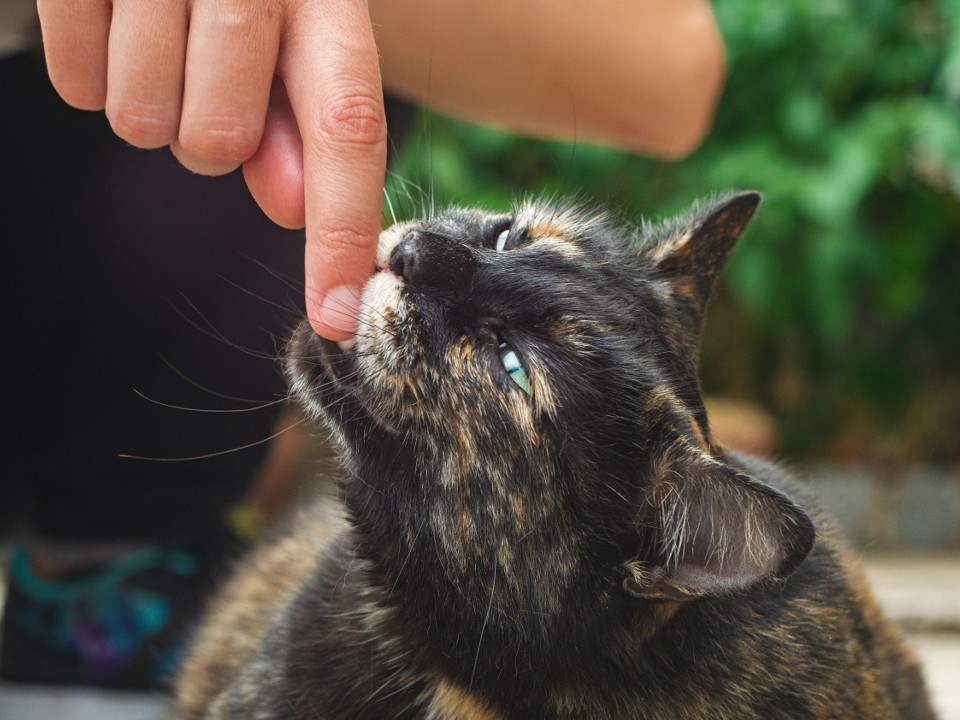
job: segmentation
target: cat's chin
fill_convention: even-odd
[[[326,339],[316,334],[307,322],[303,322],[294,334],[288,346],[285,371],[291,391],[305,408],[318,417],[324,416],[326,409],[351,393],[351,386],[356,384],[357,373],[353,352],[343,350],[338,343]]]
[[[399,432],[394,424],[377,411],[377,403],[371,402],[370,390],[362,381],[362,372],[358,365],[356,345],[351,344],[343,345],[317,335],[305,321],[295,333],[288,347],[285,371],[292,393],[304,408],[318,419],[325,420],[339,437],[349,437],[340,434],[347,425],[374,425],[391,434]]]
[[[322,351],[322,358],[328,370],[332,380],[338,385],[345,389],[356,387],[358,374],[355,356],[352,351],[355,341],[335,342],[317,335],[317,341]]]

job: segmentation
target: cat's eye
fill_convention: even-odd
[[[503,253],[513,250],[522,240],[524,236],[524,230],[514,227],[512,219],[498,224],[489,229],[489,234],[486,241],[493,250],[497,253]]]
[[[510,345],[504,342],[499,345],[500,354],[500,358],[504,368],[513,380],[525,393],[530,394],[530,389],[528,377],[526,371],[523,367],[516,353]]]
[[[509,237],[510,231],[509,229],[504,229],[499,235],[496,240],[495,247],[495,252],[505,252],[507,242]]]

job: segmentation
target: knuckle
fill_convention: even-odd
[[[261,22],[266,14],[266,10],[272,7],[272,2],[265,1],[253,2],[249,0],[219,0],[216,6],[215,20],[222,29],[239,31],[245,33],[253,26]]]
[[[143,147],[157,147],[168,144],[175,135],[178,119],[174,109],[167,105],[140,101],[126,101],[112,102],[108,97],[106,107],[106,114],[114,131],[118,136],[136,146]]]
[[[186,124],[180,129],[179,142],[194,157],[207,162],[230,164],[239,164],[253,156],[259,146],[262,133],[261,128],[239,121],[234,117],[207,117]]]
[[[316,236],[319,244],[334,252],[343,251],[350,253],[369,250],[373,248],[377,241],[377,233],[364,232],[356,227],[341,227],[334,229],[321,229]]]
[[[325,141],[360,146],[377,146],[386,142],[387,132],[382,99],[379,95],[369,91],[356,89],[332,94],[322,105],[319,121],[319,130]]]

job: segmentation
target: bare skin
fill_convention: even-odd
[[[602,142],[669,159],[690,152],[706,132],[723,78],[723,47],[707,0],[604,0],[572,7],[543,0],[472,2],[461,0],[155,0],[37,0],[49,73],[58,93],[73,107],[105,111],[116,134],[138,147],[170,147],[183,166],[203,174],[220,175],[241,165],[252,194],[268,216],[285,227],[306,227],[305,267],[306,304],[313,328],[326,337],[341,341],[356,332],[357,289],[373,270],[387,151],[382,85],[397,94],[459,116],[530,134]]]

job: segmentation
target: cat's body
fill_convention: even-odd
[[[706,300],[730,249],[756,208],[758,195],[728,196],[664,226],[645,228],[631,249],[614,224],[578,212],[531,204],[511,216],[458,211],[384,231],[375,275],[364,291],[359,339],[349,352],[302,329],[290,345],[290,383],[307,407],[327,420],[344,449],[343,516],[332,498],[301,515],[289,532],[260,550],[223,592],[183,669],[178,688],[178,718],[412,718],[448,720],[764,718],[931,718],[918,668],[879,611],[825,521],[786,475],[772,465],[724,451],[711,438],[696,376],[699,333]]]

